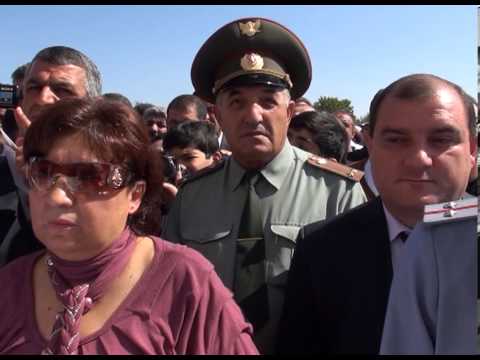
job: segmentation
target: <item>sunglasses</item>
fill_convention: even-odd
[[[106,193],[110,190],[117,190],[131,183],[134,178],[133,174],[122,166],[105,163],[94,162],[86,163],[57,164],[48,160],[37,157],[33,157],[28,160],[26,168],[26,176],[27,184],[30,188],[34,188],[41,191],[46,191],[52,188],[59,180],[62,175],[69,190],[74,193],[93,194],[101,195]]]

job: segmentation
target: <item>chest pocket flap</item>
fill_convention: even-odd
[[[297,237],[301,227],[294,225],[277,225],[271,224],[270,228],[273,235],[272,241],[267,241],[266,246],[267,250],[267,280],[268,284],[277,287],[284,287],[286,284],[288,271],[290,267],[291,260],[293,256]]]
[[[220,240],[225,238],[229,236],[231,232],[231,226],[227,225],[222,225],[216,224],[211,226],[205,225],[200,227],[196,227],[184,226],[181,230],[181,235],[183,239],[190,242],[194,242],[204,244]]]
[[[276,235],[289,240],[295,244],[296,242],[297,237],[300,230],[301,226],[291,225],[276,225],[272,224],[271,227],[272,232]]]

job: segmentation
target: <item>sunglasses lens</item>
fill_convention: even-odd
[[[51,181],[52,167],[50,162],[43,160],[37,160],[30,163],[29,170],[29,174],[28,179],[29,183],[39,189],[46,189],[49,185]]]
[[[108,176],[110,169],[109,165],[101,164],[74,164],[75,179],[76,179],[79,187],[76,191],[87,192],[101,192],[105,190],[106,186],[106,180]]]
[[[55,164],[47,160],[34,158],[29,162],[27,179],[29,184],[40,190],[47,190],[57,182],[62,174],[70,190],[77,193],[94,194],[99,194],[111,189],[118,189],[122,187],[125,182],[119,167],[108,164],[96,163]]]

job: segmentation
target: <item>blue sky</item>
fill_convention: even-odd
[[[242,17],[251,16],[267,17],[288,27],[300,37],[309,51],[313,66],[313,81],[305,96],[314,102],[321,96],[333,96],[351,99],[356,116],[364,116],[368,111],[369,103],[376,91],[402,76],[410,73],[425,72],[436,74],[457,83],[474,97],[477,93],[477,6],[423,6],[419,5],[401,6],[280,5],[276,6],[181,5],[113,6],[41,6],[26,5],[22,6],[0,6],[3,34],[0,55],[0,83],[10,83],[10,74],[19,65],[28,61],[42,48],[53,45],[67,45],[85,52],[98,66],[103,75],[103,92],[121,92],[133,102],[146,101],[166,106],[176,95],[193,92],[190,77],[190,67],[196,53],[205,40],[218,28],[226,23]]]

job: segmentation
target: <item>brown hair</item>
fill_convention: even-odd
[[[440,77],[429,74],[413,74],[401,78],[392,83],[386,88],[378,91],[371,102],[369,112],[369,134],[373,136],[379,110],[383,100],[389,96],[404,100],[417,100],[432,97],[440,86],[446,86],[452,88],[460,97],[464,106],[467,117],[469,131],[471,136],[475,136],[476,126],[476,118],[472,98],[458,85]]]
[[[130,215],[127,222],[134,232],[140,235],[146,235],[150,221],[160,221],[161,214],[152,211],[158,212],[156,204],[161,199],[163,178],[163,166],[156,155],[149,150],[149,143],[148,130],[135,111],[131,108],[122,103],[109,101],[100,97],[95,98],[69,98],[61,100],[44,108],[38,118],[29,128],[25,136],[23,151],[25,161],[34,156],[47,156],[50,151],[58,140],[74,135],[80,134],[91,152],[101,161],[124,166],[134,174],[131,185],[136,181],[141,180],[146,181],[146,190],[140,207],[135,214]]]

